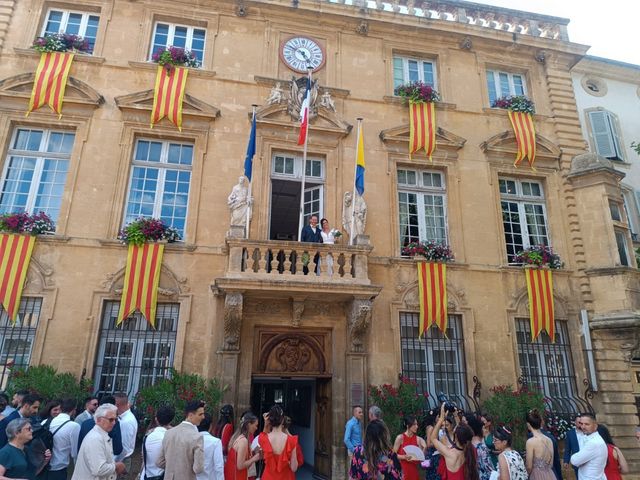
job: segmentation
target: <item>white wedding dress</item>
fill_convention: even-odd
[[[323,231],[321,231],[322,241],[323,239],[323,244],[329,244],[331,245],[335,244],[335,240],[334,235],[330,232],[326,233]],[[331,253],[328,253],[326,258],[327,268],[327,275],[332,276],[333,274],[333,257]]]

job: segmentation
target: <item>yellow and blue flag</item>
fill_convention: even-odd
[[[360,122],[358,134],[358,140],[356,156],[356,168],[355,183],[355,187],[359,195],[363,195],[364,191],[365,162],[364,155],[364,146],[362,126]]]

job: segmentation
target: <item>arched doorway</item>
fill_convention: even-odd
[[[299,329],[258,328],[256,341],[257,351],[254,359],[251,389],[251,407],[259,416],[276,403],[281,403],[286,413],[292,420],[291,433],[298,436],[305,459],[305,464],[296,477],[303,478],[331,478],[331,451],[332,423],[329,419],[331,410],[331,331],[316,329]]]

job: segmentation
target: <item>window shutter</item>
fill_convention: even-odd
[[[404,84],[404,72],[403,59],[400,57],[393,57],[393,65],[394,85],[394,89]]]
[[[622,143],[620,139],[620,135],[617,124],[616,117],[610,113],[607,112],[606,116],[608,121],[614,146],[615,154],[615,158],[622,160],[624,159],[623,153],[623,149],[621,147]]]
[[[605,157],[610,158],[616,156],[614,140],[609,127],[608,114],[604,111],[590,111],[589,116],[591,125],[591,129],[594,141],[596,153]]]

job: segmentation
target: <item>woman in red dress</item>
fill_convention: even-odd
[[[234,414],[233,407],[227,403],[220,409],[218,421],[214,430],[214,436],[220,439],[222,443],[223,453],[225,457],[228,455],[229,444],[234,431]]]
[[[243,417],[241,424],[237,432],[232,436],[224,470],[224,476],[225,480],[247,480],[248,476],[248,468],[261,458],[260,450],[251,457],[250,444],[248,438],[255,433],[258,427],[258,420],[256,416],[250,413],[246,413]]]
[[[443,402],[441,406],[440,415],[431,435],[431,441],[442,457],[440,461],[439,472],[443,480],[479,480],[475,448],[472,444],[473,432],[467,425],[458,425],[454,431],[453,446],[446,445],[438,439],[438,433],[444,421],[445,415],[445,403]]]
[[[624,456],[618,447],[615,445],[608,429],[604,424],[598,424],[598,432],[607,445],[608,455],[607,462],[604,471],[607,480],[622,480],[621,473],[628,473],[629,470],[627,462]]]
[[[405,428],[405,432],[397,436],[395,440],[393,450],[398,454],[398,458],[401,463],[404,480],[420,480],[418,465],[420,461],[411,455],[406,453],[404,449],[407,446],[416,446],[425,452],[426,447],[426,443],[421,437],[417,436],[418,426],[417,419],[413,416],[408,416],[403,419],[403,423]]]
[[[283,430],[284,414],[282,409],[279,405],[275,405],[265,416],[265,424],[268,424],[268,428],[265,426],[266,431],[270,427],[270,432],[263,431],[258,438],[259,444],[263,453],[264,463],[264,470],[261,476],[261,480],[294,480],[298,466],[297,449],[299,448],[297,444],[298,436],[288,435]]]

